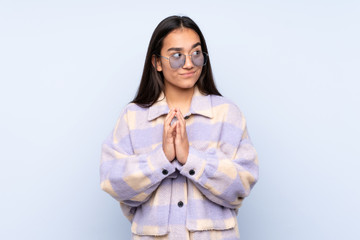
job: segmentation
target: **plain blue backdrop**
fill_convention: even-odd
[[[247,119],[249,132],[259,156],[261,178],[239,211],[239,226],[242,240],[359,239],[360,207],[359,145],[360,65],[359,1],[306,0],[302,1],[118,1],[112,0],[94,1],[38,1],[0,0],[0,139],[1,153],[0,182],[0,239],[69,240],[109,240],[130,239],[130,224],[123,215],[117,202],[100,189],[99,170],[101,143],[112,129],[123,107],[134,97],[141,75],[148,43],[154,29],[163,18],[173,14],[188,15],[200,26],[206,39],[217,85],[222,94],[238,104]]]

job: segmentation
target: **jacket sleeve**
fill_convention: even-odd
[[[137,207],[149,199],[154,190],[158,187],[162,180],[175,171],[175,167],[168,161],[163,151],[161,144],[145,154],[135,154],[131,140],[131,136],[127,119],[126,108],[118,119],[115,127],[103,143],[102,148],[100,168],[100,174],[101,188],[121,203],[133,207]]]
[[[239,109],[236,106],[225,118],[221,128],[220,139],[215,147],[210,148],[203,151],[190,146],[189,151],[189,155],[186,163],[182,167],[180,173],[190,179],[201,192],[210,200],[222,206],[235,209],[239,208],[244,198],[248,196],[252,188],[257,181],[258,177],[258,163],[257,154],[248,134],[245,119]]]

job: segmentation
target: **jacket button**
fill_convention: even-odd
[[[180,207],[180,208],[184,206],[182,205],[184,205],[182,201],[179,201],[178,203],[178,207]]]
[[[190,175],[194,175],[195,173],[195,172],[192,168],[189,172]]]
[[[165,169],[163,169],[162,173],[163,175],[167,175],[168,173],[169,172]]]

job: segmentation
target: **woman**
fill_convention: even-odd
[[[236,105],[220,95],[214,83],[205,40],[198,26],[189,17],[171,16],[159,23],[150,40],[141,81],[137,94],[133,101],[125,107],[118,120],[115,127],[102,146],[102,155],[100,171],[102,189],[119,201],[124,214],[132,223],[131,228],[133,239],[239,239],[236,214],[243,200],[249,193],[258,178],[257,155],[248,135],[244,117]]]

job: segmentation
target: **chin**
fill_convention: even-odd
[[[184,84],[178,87],[181,87],[179,88],[189,89],[194,87],[196,82],[191,83],[185,84]]]
[[[178,79],[175,81],[171,81],[173,82],[168,81],[167,84],[172,85],[174,87],[181,89],[190,89],[194,87],[197,81],[197,79],[191,79],[187,78],[189,79]]]
[[[178,82],[181,83],[177,86],[184,88],[193,88],[195,85],[198,79],[182,79]]]

